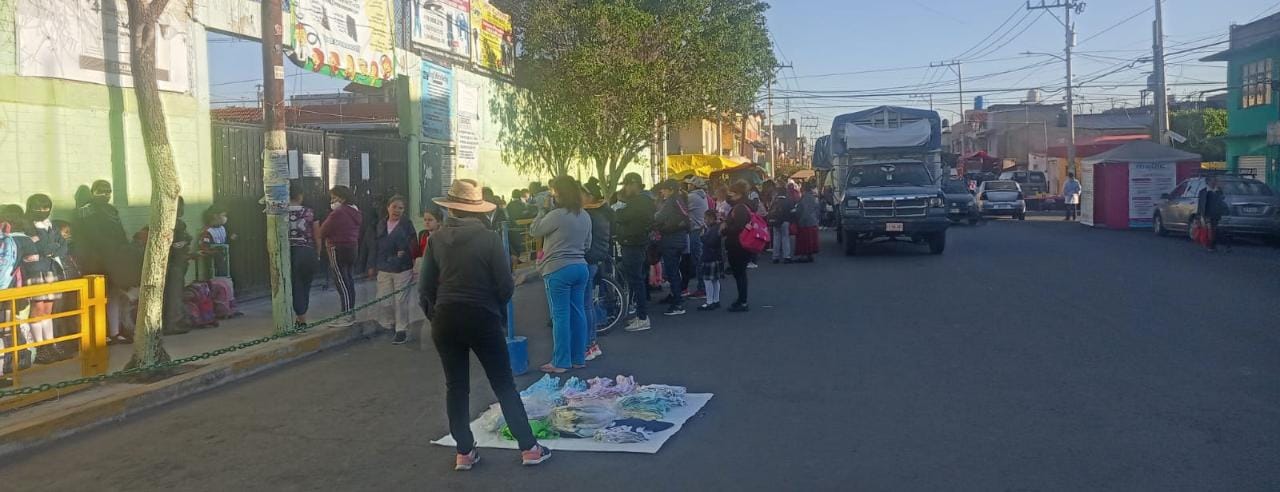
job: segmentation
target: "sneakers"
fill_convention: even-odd
[[[636,318],[631,321],[623,330],[630,332],[634,332],[645,331],[651,329],[651,324],[648,319],[644,319]]]
[[[585,360],[590,361],[594,360],[599,357],[603,355],[603,353],[598,344],[599,343],[592,343],[588,348],[585,356]]]
[[[551,450],[542,445],[538,445],[527,451],[522,451],[522,464],[525,466],[533,466],[543,463],[551,457]]]
[[[757,269],[758,267],[758,265],[754,262],[749,262],[747,266],[748,269]]]
[[[669,316],[676,316],[686,314],[686,311],[683,306],[677,305],[671,305],[664,313],[664,315]]]
[[[391,343],[393,345],[401,345],[407,342],[407,332],[403,331],[397,331],[395,334],[393,339]]]
[[[712,303],[704,304],[696,309],[699,311],[711,311],[718,310],[721,306],[719,302],[714,302],[716,303]]]
[[[473,449],[469,454],[456,454],[455,466],[454,471],[470,471],[480,460],[477,449]]]

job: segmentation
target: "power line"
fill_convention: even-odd
[[[1083,44],[1104,34],[1138,17],[1154,9],[1154,6],[1150,6],[1130,16],[1125,18],[1114,24],[1078,42],[1078,44]]]

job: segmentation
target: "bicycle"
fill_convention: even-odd
[[[604,334],[622,324],[628,317],[628,311],[630,304],[630,291],[627,283],[619,268],[620,260],[615,254],[615,260],[601,266],[597,281],[593,288],[593,307],[596,311],[598,320],[596,328],[597,334]]]

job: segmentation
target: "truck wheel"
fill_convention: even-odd
[[[940,232],[931,235],[927,240],[931,254],[937,255],[944,253],[946,246],[946,232]]]
[[[856,236],[846,237],[844,240],[844,252],[846,256],[855,256],[857,253],[857,241]]]

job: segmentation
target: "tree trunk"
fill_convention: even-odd
[[[167,133],[167,126],[158,88],[155,70],[157,21],[168,0],[127,0],[130,31],[130,64],[141,129],[150,173],[151,187],[149,230],[142,271],[133,357],[127,367],[150,365],[170,359],[162,344],[161,332],[163,325],[162,313],[165,276],[175,226],[180,183]]]

